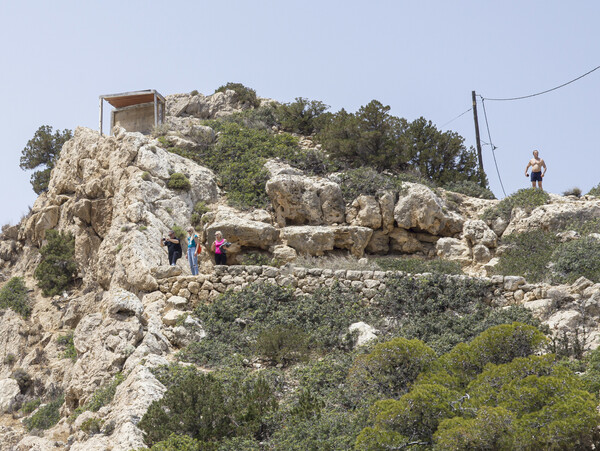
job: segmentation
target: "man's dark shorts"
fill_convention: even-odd
[[[541,177],[542,172],[540,171],[538,172],[531,172],[531,182],[536,182],[534,181],[541,182],[542,182],[542,175]]]

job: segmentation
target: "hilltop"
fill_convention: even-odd
[[[311,430],[316,420],[315,405],[332,428],[323,434],[342,437],[330,449],[342,449],[361,435],[365,449],[374,449],[367,432],[367,407],[362,402],[402,397],[426,366],[392,390],[374,388],[360,365],[377,344],[401,337],[423,340],[433,351],[418,349],[432,361],[491,328],[518,322],[531,341],[506,361],[493,357],[476,367],[481,373],[486,363],[502,364],[548,351],[578,362],[600,345],[597,323],[600,316],[600,270],[593,262],[600,248],[600,200],[594,196],[560,196],[525,189],[499,202],[473,182],[479,178],[470,152],[456,136],[439,134],[425,122],[404,123],[377,106],[383,129],[413,133],[418,127],[457,149],[456,162],[439,163],[435,172],[425,168],[435,155],[424,150],[405,161],[389,160],[393,152],[411,152],[407,142],[379,146],[379,158],[347,145],[331,128],[341,116],[328,117],[322,106],[301,99],[285,108],[270,99],[246,98],[233,89],[205,96],[198,93],[167,96],[167,120],[149,136],[116,127],[110,137],[80,126],[62,149],[45,192],[39,196],[29,214],[17,225],[4,227],[0,244],[1,291],[12,283],[26,287],[0,299],[0,440],[4,449],[128,450],[145,447],[143,431],[162,429],[165,418],[145,416],[147,409],[187,378],[214,391],[249,393],[241,404],[254,406],[257,390],[271,393],[257,411],[241,412],[218,440],[207,434],[206,442],[219,442],[226,449],[259,449],[260,445],[284,449],[293,441],[281,431],[292,427],[287,414]],[[184,258],[171,268],[159,239],[171,229],[181,234],[190,224],[196,227],[202,246],[199,276],[192,276]],[[35,271],[45,259],[48,242],[72,247],[75,275],[64,288],[52,292],[54,282]],[[215,268],[208,250],[217,230],[233,243],[228,253],[229,267]],[[335,371],[335,384],[318,372],[328,362]],[[185,372],[191,368],[217,374],[215,381]],[[31,419],[56,415],[48,427]],[[352,386],[353,393],[337,393],[335,385]],[[326,405],[334,391],[336,408]],[[349,141],[363,142],[368,138],[358,135]],[[156,432],[153,443],[165,439]]]

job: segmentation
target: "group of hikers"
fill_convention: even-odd
[[[186,258],[189,262],[192,275],[198,275],[198,257],[202,250],[199,238],[193,227],[189,227],[187,231],[188,235],[187,240],[187,251]],[[175,266],[177,261],[182,255],[181,240],[176,236],[174,230],[169,230],[167,237],[161,238],[161,244],[167,247],[169,263],[171,266]],[[215,239],[211,245],[211,250],[215,255],[215,265],[226,265],[227,261],[226,255],[226,251],[231,244],[224,239],[221,231],[215,231]]]

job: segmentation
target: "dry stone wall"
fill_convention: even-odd
[[[297,295],[314,293],[319,288],[332,286],[337,283],[357,293],[366,300],[372,300],[377,294],[385,291],[387,281],[392,277],[427,277],[427,274],[409,274],[398,271],[350,270],[342,269],[338,270],[314,268],[291,267],[251,266],[233,265],[229,266],[214,266],[214,272],[195,276],[185,275],[175,275],[165,267],[165,271],[157,271],[155,275],[158,281],[160,291],[168,298],[176,296],[186,299],[190,305],[210,301],[228,290],[239,291],[253,283],[265,283],[294,288]],[[524,278],[516,276],[495,276],[488,278],[477,278],[489,284],[488,299],[498,306],[516,304],[543,299],[547,297],[548,286],[541,284],[528,284]],[[446,276],[453,278],[467,278],[467,276]]]

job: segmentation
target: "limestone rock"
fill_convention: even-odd
[[[436,244],[437,255],[442,258],[459,262],[462,264],[467,264],[471,262],[471,252],[468,245],[463,241],[453,238],[443,237],[445,238],[440,238]]]
[[[379,198],[379,203],[382,219],[382,228],[384,232],[390,232],[393,230],[395,221],[394,216],[394,210],[396,202],[397,193],[389,191],[382,194]]]
[[[363,322],[358,322],[350,325],[348,329],[350,333],[357,332],[356,346],[362,346],[374,340],[377,340],[377,330],[371,326]]]
[[[248,104],[239,102],[236,91],[231,90],[227,90],[223,92],[217,92],[211,95],[207,96],[200,94],[195,95],[187,94],[177,94],[166,96],[166,101],[167,117],[172,116],[180,117],[191,116],[201,119],[210,119],[222,117],[251,108],[253,107]]]
[[[358,258],[362,257],[365,249],[370,239],[373,232],[370,228],[354,226],[339,226],[333,228],[334,238],[334,247],[341,249],[348,249],[353,256]]]
[[[182,271],[180,267],[167,265],[162,265],[157,267],[151,268],[151,274],[158,280],[177,276],[181,275]]]
[[[477,244],[472,248],[473,260],[477,263],[484,264],[490,261],[491,257],[491,253],[489,249],[485,245],[481,244]]]
[[[270,178],[266,185],[266,189],[276,214],[276,221],[282,227],[288,224],[295,225],[316,225],[340,223],[344,221],[345,215],[345,207],[340,187],[337,183],[322,178],[310,177],[305,177],[298,175],[280,174]]]
[[[398,201],[394,210],[394,216],[398,226],[405,229],[415,229],[427,232],[433,235],[448,236],[452,236],[458,233],[462,230],[463,218],[456,213],[448,210],[442,199],[435,194],[432,190],[423,185],[405,182]]]
[[[187,314],[184,311],[172,309],[167,312],[162,318],[163,323],[168,326],[175,326],[180,317]]]
[[[279,238],[279,231],[271,225],[264,222],[255,221],[239,217],[235,218],[231,217],[210,224],[206,229],[207,243],[213,243],[216,231],[221,231],[225,239],[242,247],[248,247],[266,249],[275,244]],[[232,253],[233,249],[228,249],[228,252]]]
[[[11,411],[17,396],[20,394],[19,385],[15,379],[10,378],[0,380],[0,414],[8,413]]]
[[[105,300],[106,312],[109,314],[117,314],[134,315],[139,317],[142,315],[144,308],[142,303],[137,296],[132,293],[122,289],[115,289],[105,294]]]
[[[287,245],[293,248],[301,255],[319,256],[324,255],[325,251],[333,250],[335,241],[333,229],[329,227],[319,226],[292,226],[282,229],[282,237],[287,243]]]
[[[346,213],[346,222],[354,226],[367,227],[374,229],[379,229],[382,224],[382,217],[379,203],[374,196],[360,195],[351,204]]]
[[[415,234],[408,231],[402,228],[395,228],[389,234],[391,250],[398,251],[405,253],[414,253],[419,252],[423,250],[423,246],[421,242],[416,238]]]
[[[384,255],[389,252],[389,247],[390,238],[388,234],[381,230],[374,230],[366,247],[366,251],[371,254],[379,254]]]
[[[464,222],[463,229],[463,237],[467,239],[472,247],[479,244],[490,248],[495,248],[497,244],[497,236],[487,225],[483,220],[468,220]]]
[[[297,253],[295,249],[289,246],[283,245],[276,245],[273,250],[273,258],[274,258],[283,264],[287,263],[292,262],[297,259]]]

